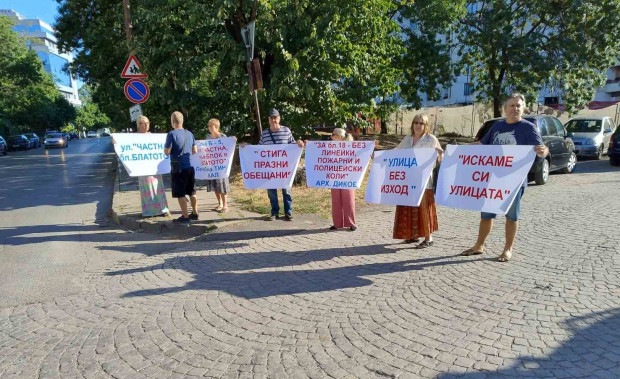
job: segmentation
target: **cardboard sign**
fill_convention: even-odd
[[[449,207],[500,214],[507,214],[516,194],[525,180],[535,158],[534,146],[512,145],[448,145],[440,169],[435,199],[438,204]]]
[[[294,178],[302,153],[302,149],[296,144],[277,144],[275,145],[252,145],[240,146],[239,150],[242,175],[246,189],[291,189]]]
[[[166,139],[166,134],[162,133],[115,133],[111,135],[115,142],[114,147],[116,153],[129,175],[133,177],[138,176],[146,176],[170,173],[170,162],[168,157],[164,153],[164,146]]]
[[[369,177],[365,199],[368,203],[413,206],[419,206],[435,163],[437,156],[436,150],[432,148],[417,148],[413,149],[398,149],[376,152]]]
[[[314,188],[355,189],[360,187],[374,148],[374,141],[312,141],[307,143],[305,159],[307,185]]]
[[[234,154],[236,141],[234,137],[221,138],[205,140],[197,140],[196,145],[199,153],[191,155],[190,161],[195,170],[195,179],[221,179],[229,177]]]

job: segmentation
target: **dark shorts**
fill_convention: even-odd
[[[508,219],[512,221],[518,221],[520,214],[520,207],[521,199],[524,193],[525,187],[521,187],[514,200],[511,206],[507,212],[505,216]],[[487,220],[496,218],[496,214],[491,213],[481,212],[481,218]]]
[[[195,172],[193,167],[189,167],[191,168],[184,169],[179,173],[175,173],[171,174],[171,189],[173,198],[179,198],[183,197],[187,195],[195,195]]]

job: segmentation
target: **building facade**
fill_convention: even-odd
[[[6,16],[13,19],[16,23],[13,29],[22,37],[28,39],[27,46],[36,52],[42,61],[45,71],[51,74],[57,87],[62,94],[72,105],[77,106],[82,105],[78,94],[77,82],[74,76],[64,70],[66,66],[73,61],[73,56],[69,53],[62,53],[58,50],[54,30],[50,25],[39,19],[28,19],[13,10],[5,9],[0,9],[0,15]]]

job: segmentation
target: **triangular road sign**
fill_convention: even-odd
[[[123,78],[145,78],[149,76],[145,73],[141,73],[141,66],[138,60],[134,55],[130,55],[126,63],[121,76]]]

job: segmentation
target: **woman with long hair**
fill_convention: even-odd
[[[437,216],[433,190],[433,178],[431,174],[419,207],[405,206],[397,206],[394,223],[393,238],[398,239],[404,239],[406,243],[417,243],[421,237],[425,237],[423,241],[414,248],[421,249],[429,247],[433,245],[432,233],[438,230]],[[443,150],[440,145],[438,140],[434,135],[430,134],[428,123],[428,116],[424,114],[419,114],[414,117],[411,127],[411,134],[407,135],[396,148],[402,149],[433,148],[438,152],[437,163],[441,162],[443,155]]]

